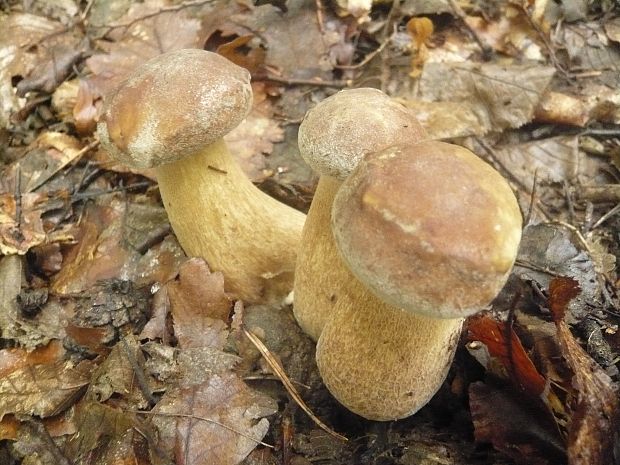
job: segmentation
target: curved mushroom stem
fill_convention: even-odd
[[[346,283],[348,279],[355,279],[343,263],[334,241],[330,223],[331,209],[334,197],[342,182],[335,178],[323,175],[320,179],[313,198],[302,233],[295,273],[294,298],[294,315],[302,330],[314,340],[317,341],[327,321],[333,313],[334,307],[340,298],[342,289],[334,283]]]
[[[187,254],[204,258],[212,268],[224,274],[226,289],[235,297],[250,303],[280,302],[292,290],[296,255],[305,218],[304,214],[272,198],[255,187],[232,158],[222,138],[214,143],[192,156],[156,168],[161,195],[173,229],[181,245]]]
[[[403,418],[415,413],[429,401],[441,386],[447,374],[457,347],[463,319],[432,319],[412,314],[382,302],[352,276],[348,287],[358,295],[357,305],[335,305],[333,309],[336,313],[329,319],[322,332],[317,345],[317,362],[322,379],[333,396],[351,411],[371,420],[385,421]]]

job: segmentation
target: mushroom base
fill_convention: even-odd
[[[440,387],[446,377],[457,347],[463,319],[431,319],[409,313],[382,303],[356,279],[349,287],[358,287],[359,305],[339,308],[323,329],[317,345],[317,363],[324,383],[335,398],[349,410],[369,420],[387,421],[403,418],[414,414],[430,400]]]
[[[173,229],[181,245],[187,254],[204,258],[212,269],[223,273],[225,278],[225,289],[235,297],[250,303],[279,303],[292,290],[296,256],[305,218],[304,214],[272,198],[253,185],[231,156],[224,142],[220,139],[195,155],[157,168],[157,174],[161,195]]]

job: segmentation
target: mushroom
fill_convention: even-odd
[[[336,305],[334,314],[325,325],[317,345],[317,363],[323,380],[330,391],[345,407],[366,418],[376,420],[393,420],[411,415],[428,402],[444,380],[456,346],[463,318],[487,306],[503,287],[516,257],[521,234],[521,214],[512,190],[499,173],[467,149],[442,142],[427,141],[412,145],[398,145],[366,156],[342,185],[333,201],[332,224],[337,247],[352,273],[358,278],[358,293],[370,289],[385,305],[376,307],[359,298],[360,306]]]
[[[116,159],[137,168],[155,167],[161,195],[173,229],[186,254],[204,258],[212,268],[224,274],[227,289],[234,297],[253,303],[278,301],[292,290],[296,252],[305,216],[265,194],[253,185],[230,155],[222,137],[243,120],[251,108],[252,96],[249,72],[219,55],[199,49],[186,49],[166,53],[147,62],[130,75],[106,100],[97,132],[104,148]]]
[[[415,143],[426,137],[424,131],[411,111],[393,100],[377,89],[361,88],[339,92],[322,101],[307,113],[299,129],[299,146],[302,157],[316,171],[321,174],[302,234],[295,274],[294,297],[294,314],[301,328],[316,341],[337,302],[343,299],[357,306],[357,296],[349,298],[348,284],[354,278],[343,263],[335,246],[330,228],[330,215],[333,198],[340,185],[365,154],[385,148],[397,142]]]

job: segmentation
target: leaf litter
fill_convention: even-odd
[[[618,462],[618,371],[620,347],[617,264],[620,223],[617,206],[620,100],[618,89],[618,8],[611,2],[489,2],[474,0],[339,2],[292,0],[263,2],[167,1],[63,2],[0,5],[0,306],[1,437],[0,456],[44,463],[285,463],[453,464],[528,463],[608,464]],[[252,72],[255,103],[250,116],[227,139],[244,171],[265,191],[305,211],[317,178],[300,160],[296,143],[298,123],[309,108],[341,87],[379,87],[416,112],[431,136],[470,146],[512,182],[527,222],[517,264],[506,287],[489,312],[468,322],[468,342],[461,345],[447,381],[429,405],[409,420],[386,424],[367,423],[342,409],[323,388],[313,361],[313,345],[298,329],[288,308],[245,307],[223,293],[223,278],[200,260],[185,257],[170,228],[157,191],[154,170],[132,170],[113,163],[98,146],[94,131],[104,96],[141,63],[166,51],[189,47],[205,48],[224,55]],[[344,444],[315,425],[290,398],[273,369],[280,366],[301,398],[320,419],[352,440]],[[244,327],[264,342],[271,366],[243,333]]]

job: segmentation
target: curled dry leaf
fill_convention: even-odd
[[[585,103],[580,99],[576,97],[557,92],[546,92],[543,96],[536,109],[534,117],[536,121],[545,123],[570,125],[582,127],[588,123],[589,115]]]
[[[506,323],[496,321],[484,314],[470,319],[467,327],[469,340],[481,342],[486,345],[491,356],[499,360],[514,383],[522,390],[532,397],[542,396],[546,386],[546,380],[538,371],[525,350],[519,338],[512,328],[507,327]]]

